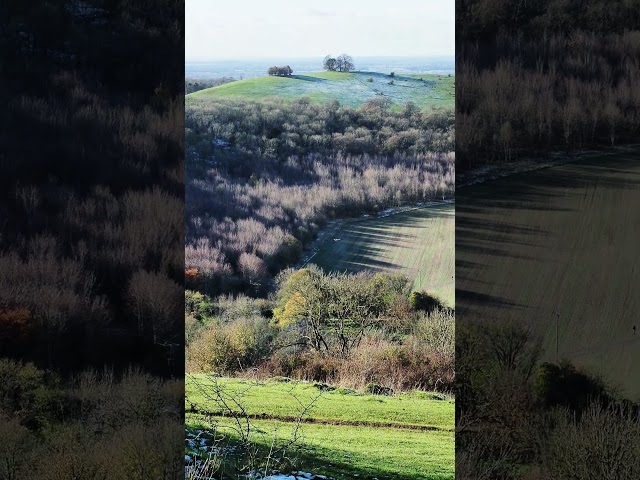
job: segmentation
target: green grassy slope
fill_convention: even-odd
[[[422,208],[385,217],[364,219],[348,222],[327,238],[310,261],[326,270],[354,272],[364,270],[399,272],[407,275],[413,283],[413,290],[426,290],[437,295],[450,306],[454,307],[455,297],[455,219],[455,207],[452,203],[444,205]]]
[[[258,382],[233,379],[220,379],[220,384],[228,396],[240,394],[240,400],[249,415],[297,416],[302,405],[307,405],[320,393],[313,407],[305,415],[308,421],[300,425],[300,439],[288,452],[299,470],[340,480],[358,478],[383,480],[454,479],[454,404],[452,400],[434,400],[432,395],[417,392],[388,397],[341,391],[322,392],[311,384],[300,382]],[[187,413],[187,429],[207,444],[214,441],[208,437],[215,431],[218,439],[232,444],[236,438],[233,419],[213,416],[208,418],[201,414]],[[266,452],[275,440],[276,445],[291,439],[296,423],[275,418],[252,420],[253,439],[262,451]],[[193,380],[187,383],[187,399],[213,410],[216,403],[209,401],[194,387]],[[233,457],[223,459],[223,466],[230,475],[233,471]],[[198,454],[199,442],[187,446],[187,453],[192,456]],[[408,425],[429,427],[428,431],[406,427]],[[198,382],[208,382],[203,376],[195,376]],[[385,426],[374,425],[370,422],[388,422]]]
[[[338,389],[331,391],[321,391],[311,383],[294,381],[286,382],[265,381],[261,382],[226,378],[217,380],[218,384],[230,394],[241,394],[243,406],[249,415],[277,417],[283,418],[297,416],[301,404],[309,404],[320,395],[310,412],[311,417],[319,420],[346,423],[353,422],[375,424],[381,423],[402,426],[424,426],[445,430],[451,429],[454,421],[453,403],[439,394],[429,394],[421,392],[413,392],[390,396],[385,396],[362,394],[346,389]],[[209,401],[194,382],[205,386],[213,384],[210,379],[202,375],[196,375],[186,380],[186,393],[190,402],[200,405],[210,404],[215,409],[214,402]]]
[[[454,76],[440,75],[406,75],[398,74],[393,77],[385,74],[366,72],[341,73],[337,72],[323,72],[306,75],[294,75],[290,77],[262,77],[238,81],[203,90],[187,95],[187,102],[191,99],[218,98],[234,98],[258,100],[275,96],[289,100],[305,97],[320,103],[335,99],[345,106],[359,106],[369,99],[383,97],[390,99],[395,107],[403,106],[408,100],[420,107],[433,106],[454,106]]]
[[[457,191],[456,228],[456,261],[458,265],[456,300],[458,310],[471,317],[522,320],[545,339],[545,360],[556,360],[556,311],[558,316],[559,359],[566,358],[603,375],[604,379],[622,387],[623,394],[640,400],[640,334],[633,335],[633,324],[639,327],[640,295],[634,290],[640,270],[637,239],[640,234],[637,200],[640,194],[640,168],[636,153],[622,151],[612,155],[596,154],[576,162],[463,188]]]

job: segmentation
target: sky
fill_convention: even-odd
[[[336,55],[346,53],[354,57],[375,56],[453,56],[455,52],[454,20],[455,0],[226,0],[186,0],[185,56],[187,61],[237,59],[324,57],[328,54]]]

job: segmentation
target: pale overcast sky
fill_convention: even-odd
[[[346,53],[355,56],[435,56],[455,54],[454,22],[454,0],[226,0],[186,0],[186,19],[185,44],[187,60],[252,59],[275,57],[313,57]]]

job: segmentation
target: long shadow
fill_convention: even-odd
[[[594,189],[603,190],[637,191],[640,197],[640,169],[634,170],[633,156],[628,151],[612,155],[592,156],[576,162],[509,176],[458,189],[456,201],[456,306],[458,311],[481,311],[488,306],[492,315],[506,315],[516,319],[525,313],[521,305],[512,300],[524,290],[544,292],[549,286],[532,283],[533,276],[521,275],[519,280],[510,277],[510,282],[502,282],[494,276],[508,258],[544,262],[552,256],[551,251],[541,249],[548,237],[568,238],[585,234],[580,231],[573,232],[569,229],[576,228],[572,221],[565,226],[559,220],[570,217],[557,216],[571,214],[585,216],[585,228],[598,228],[589,226],[589,207],[583,205],[577,208],[573,208]],[[527,264],[515,262],[509,268],[530,268]],[[602,268],[610,270],[612,266],[603,261]],[[565,277],[562,284],[573,285]],[[549,248],[553,248],[553,241],[548,241]],[[583,299],[576,299],[578,306]],[[532,302],[537,301],[533,293]],[[575,274],[568,270],[567,275]]]
[[[288,78],[292,78],[298,80],[306,81],[316,83],[321,83],[329,81],[326,79],[315,77],[314,77],[303,75],[292,75],[292,76]]]
[[[487,304],[500,307],[532,308],[528,306],[520,303],[513,302],[504,297],[496,296],[463,289],[456,286],[456,306],[464,309],[464,303],[468,301],[478,302],[486,305]],[[458,305],[459,301],[462,305]]]

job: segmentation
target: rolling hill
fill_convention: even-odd
[[[234,98],[258,100],[275,96],[289,100],[306,97],[314,102],[323,103],[336,98],[342,105],[356,107],[370,99],[382,97],[390,100],[395,107],[402,107],[407,101],[411,101],[421,108],[429,106],[453,106],[455,90],[455,76],[427,74],[417,75],[389,75],[380,73],[364,72],[341,73],[337,72],[322,72],[306,75],[294,75],[290,77],[268,76],[237,81],[192,93],[186,96],[188,102],[190,98]]]

